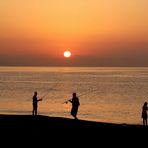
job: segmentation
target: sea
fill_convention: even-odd
[[[148,67],[0,67],[0,114],[32,115],[32,98],[36,90],[38,93],[38,99],[44,99],[38,103],[38,115],[45,115],[51,117],[57,117],[74,118],[70,115],[71,107],[71,103],[64,103],[68,100],[72,98],[72,93],[76,92],[79,98],[80,104],[78,112],[77,117],[82,120],[89,120],[94,121],[115,123],[130,124],[142,124],[142,120],[141,115],[143,103],[148,100]]]

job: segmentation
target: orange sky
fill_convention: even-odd
[[[148,10],[148,0],[74,0],[76,1],[68,0],[27,0],[23,1],[19,0],[0,0],[0,65],[20,65],[53,66],[148,66],[148,16],[147,18]],[[73,53],[71,59],[64,59],[63,52],[68,49]]]

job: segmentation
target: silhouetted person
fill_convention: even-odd
[[[72,99],[68,100],[68,101],[72,103],[71,115],[76,119],[78,119],[77,116],[78,109],[80,104],[79,101],[79,99],[76,95],[76,93],[73,93],[73,95]]]
[[[142,115],[143,121],[143,125],[147,125],[147,113],[148,107],[147,106],[147,102],[144,102],[144,104],[142,108]]]
[[[33,109],[32,113],[33,115],[37,115],[38,101],[42,101],[42,99],[37,99],[37,92],[34,92],[33,101]]]

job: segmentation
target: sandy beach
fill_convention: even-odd
[[[23,134],[23,133],[34,134],[32,135],[37,135],[41,133],[47,133],[53,131],[55,132],[60,130],[69,131],[81,132],[82,131],[91,131],[95,132],[100,131],[98,132],[112,131],[116,132],[135,131],[133,130],[140,131],[138,130],[143,131],[148,130],[148,128],[142,125],[131,124],[127,124],[123,123],[124,124],[107,123],[103,122],[99,122],[84,120],[77,120],[69,118],[57,117],[52,117],[39,115],[35,116],[29,115],[0,115],[0,130],[4,132],[9,134],[10,131],[15,131],[15,133],[20,132]]]
[[[140,142],[141,137],[143,139],[142,140],[148,136],[144,136],[146,132],[147,134],[148,128],[141,125],[118,124],[98,122],[82,120],[78,120],[66,118],[56,117],[51,117],[39,115],[35,116],[29,115],[0,115],[0,123],[1,141],[6,140],[4,141],[11,141],[16,144],[20,143],[22,144],[23,143],[27,145],[30,144],[36,145],[41,144],[41,145],[45,144],[46,146],[47,144],[62,145],[64,146],[68,143],[72,143],[73,145],[77,145],[78,143],[85,144],[85,145],[89,144],[93,145],[100,144],[108,145],[108,142],[110,141],[109,145],[115,145],[114,144],[118,145],[116,141],[121,142],[127,143]],[[104,143],[104,140],[108,141]],[[9,144],[9,142],[8,143],[6,142],[5,144]]]
[[[140,130],[147,128],[142,125],[136,124],[125,124],[127,123],[119,124],[111,123],[99,122],[84,120],[80,120],[82,119],[76,120],[71,118],[57,117],[52,117],[39,115],[35,116],[29,115],[2,115],[1,113],[0,118],[0,128],[12,128],[10,129],[17,128],[25,128],[23,127],[30,128],[37,128],[42,129],[46,128],[51,130],[52,129],[91,129],[114,129],[142,129]]]

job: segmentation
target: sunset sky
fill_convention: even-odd
[[[0,66],[77,66],[148,66],[148,0],[1,0],[0,3]],[[63,53],[66,50],[70,50],[72,54],[71,58],[64,58]]]

